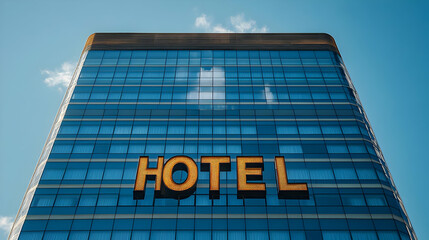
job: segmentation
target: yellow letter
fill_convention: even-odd
[[[135,184],[133,195],[134,200],[135,199],[144,199],[145,195],[145,187],[147,180],[147,179],[154,180],[155,180],[155,193],[159,193],[161,189],[162,172],[164,163],[163,164],[164,158],[162,157],[158,157],[158,161],[157,166],[156,168],[148,168],[148,157],[145,157],[141,156],[139,160],[139,162]]]
[[[196,164],[193,159],[186,156],[177,156],[170,158],[167,162],[164,167],[163,174],[163,182],[166,192],[166,197],[183,198],[190,196],[195,190],[196,184],[198,177],[198,169]],[[177,184],[173,179],[173,173],[179,170],[183,170],[187,172],[187,179],[183,183]]]
[[[278,194],[278,198],[286,199],[290,198],[291,199],[308,199],[309,195],[307,185],[306,183],[288,183],[284,157],[275,157],[275,163],[277,183]]]
[[[210,199],[219,199],[220,191],[219,192],[220,186],[220,171],[230,171],[231,164],[230,163],[230,157],[224,156],[218,156],[208,157],[204,156],[202,157],[201,158],[201,171],[209,171],[210,175],[209,195]]]
[[[237,197],[240,198],[250,197],[248,198],[264,197],[266,193],[266,188],[265,183],[248,183],[247,180],[262,180],[263,162],[263,157],[237,157]]]

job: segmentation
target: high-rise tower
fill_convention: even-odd
[[[143,239],[157,240],[166,239],[271,239],[354,239],[417,239],[369,123],[332,37],[325,34],[97,34],[90,35],[60,108],[18,214],[9,238],[26,240],[57,239],[124,239],[128,240]]]

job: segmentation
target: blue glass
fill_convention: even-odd
[[[414,239],[408,236],[411,226],[398,200],[395,188],[387,172],[384,160],[353,87],[350,83],[340,56],[332,51],[218,50],[91,50],[84,61],[66,111],[30,207],[31,218],[25,221],[20,239],[178,239],[401,239]],[[231,156],[231,171],[220,173],[220,199],[209,199],[209,173],[199,171],[197,191],[183,200],[158,198],[154,195],[153,180],[149,180],[144,199],[133,200],[133,192],[139,156],[148,156],[151,167],[155,167],[157,156],[164,156],[166,160],[177,155],[185,155],[195,159],[199,168],[201,156]],[[266,184],[267,195],[261,199],[241,199],[237,197],[237,169],[235,161],[237,156],[262,156],[264,160],[263,180]],[[274,159],[277,155],[285,158],[288,181],[292,183],[308,183],[310,199],[280,199],[277,194],[276,177]],[[179,183],[185,181],[187,173],[177,170],[172,179]]]

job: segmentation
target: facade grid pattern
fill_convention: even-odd
[[[340,56],[336,52],[317,50],[281,50],[91,50],[83,56],[81,69],[77,72],[68,104],[39,181],[21,229],[18,239],[129,239],[214,239],[322,239],[326,240],[343,239],[415,239],[412,228],[355,91],[349,80]],[[209,199],[209,172],[199,172],[196,192],[188,198],[178,200],[154,197],[153,182],[149,182],[145,199],[133,200],[133,190],[139,156],[149,156],[150,165],[154,168],[158,156],[164,156],[166,160],[177,155],[186,155],[195,160],[199,169],[201,156],[230,156],[232,161],[231,171],[220,173],[220,199]],[[263,180],[267,186],[267,197],[258,199],[238,199],[236,185],[237,181],[235,160],[237,156],[264,156]],[[277,194],[274,161],[275,156],[284,156],[289,182],[307,182],[309,189],[309,200],[278,199]],[[172,176],[176,182],[183,182],[187,176],[186,172],[178,171]]]

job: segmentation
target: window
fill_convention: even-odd
[[[241,128],[241,133],[244,134],[256,134],[256,126],[250,126],[242,125]]]
[[[300,126],[298,127],[299,129],[299,133],[302,134],[321,134],[320,127],[318,126]]]
[[[334,176],[332,171],[329,165],[327,164],[319,163],[321,164],[314,164],[309,167],[310,176],[312,180],[330,180],[334,179]]]
[[[348,146],[350,153],[367,153],[366,149],[364,144],[349,144]]]
[[[79,196],[77,195],[58,195],[55,202],[55,206],[57,207],[68,206],[66,207],[73,206],[71,207],[77,206],[78,200],[79,200]]]
[[[357,179],[357,177],[356,173],[352,164],[348,164],[344,163],[345,164],[333,164],[333,166],[335,177],[338,180],[342,180],[346,179],[348,180],[353,179]]]
[[[364,206],[366,205],[365,200],[363,196],[364,195],[348,195],[344,194],[341,196],[343,204],[346,206]]]
[[[236,154],[241,153],[241,145],[235,144],[228,144],[227,146],[227,150],[228,154]]]
[[[174,239],[175,237],[175,232],[173,231],[151,231],[151,235],[150,239],[153,240],[165,240]]]
[[[366,195],[365,197],[369,206],[387,206],[387,202],[385,197],[383,196],[385,195]]]
[[[277,126],[277,134],[298,134],[298,131],[296,126]]]
[[[79,206],[95,206],[97,201],[98,195],[81,195],[80,201],[79,202]]]
[[[114,134],[131,134],[131,126],[124,126],[118,125],[120,126],[116,126],[115,129]]]
[[[89,232],[87,231],[71,231],[69,236],[69,240],[87,240],[89,235]]]
[[[77,126],[62,126],[59,131],[59,134],[77,134],[78,130],[79,127]]]
[[[327,145],[328,154],[329,153],[348,153],[348,149],[347,149],[346,145],[341,144],[341,145],[339,144],[337,145]]]
[[[118,198],[118,196],[117,195],[101,194],[98,199],[97,204],[97,206],[116,206]]]
[[[100,129],[99,134],[112,134],[113,132],[114,126],[112,125],[104,125],[104,126],[102,125]]]
[[[247,231],[246,234],[246,239],[253,240],[268,240],[268,232],[266,231]],[[254,229],[252,228],[249,226],[250,229]],[[259,219],[258,221],[260,221]],[[284,237],[283,239],[285,239]]]
[[[110,153],[126,153],[128,148],[128,145],[124,144],[112,144],[110,148]]]
[[[46,231],[43,239],[46,240],[67,240],[67,239],[69,232],[67,231]]]
[[[122,177],[124,165],[124,163],[120,162],[108,162],[107,164],[106,162],[106,167],[103,178],[105,180],[120,180]]]
[[[377,236],[375,232],[365,231],[352,231],[351,233],[353,240],[377,240]]]
[[[197,153],[197,145],[196,143],[192,143],[188,142],[189,143],[185,143],[184,149],[184,153],[188,154]]]
[[[301,145],[281,145],[279,146],[280,148],[280,153],[303,153]]]
[[[179,154],[183,153],[183,144],[171,144],[167,143],[165,151],[165,153],[168,153]]]
[[[360,134],[359,128],[356,126],[343,126],[341,127],[344,134]]]
[[[34,231],[29,231],[31,232],[22,232],[19,237],[20,240],[41,240],[43,235],[43,231],[38,232]]]
[[[343,231],[324,231],[322,232],[323,238],[325,240],[351,240],[349,232]]]
[[[95,145],[85,144],[76,144],[73,149],[73,153],[92,153],[94,146]]]
[[[221,143],[217,143],[213,144],[213,153],[226,153],[226,145]]]
[[[214,125],[213,128],[213,134],[226,134],[226,132],[225,125]]]
[[[73,146],[72,144],[55,144],[52,149],[51,153],[71,153]]]
[[[309,179],[309,173],[307,169],[303,163],[286,163],[286,167],[288,179],[291,180],[305,180]]]
[[[167,130],[167,129],[166,125],[156,124],[151,124],[149,128],[149,134],[166,134]]]
[[[97,240],[110,239],[111,233],[111,231],[91,231],[89,240]]]
[[[375,169],[369,168],[358,167],[357,169],[356,167],[357,174],[360,180],[366,180],[377,179],[377,176],[374,170]]]
[[[106,163],[94,162],[92,163],[90,163],[88,171],[87,176],[86,178],[89,180],[101,180],[104,172],[105,164]]]
[[[32,202],[31,206],[38,207],[46,207],[53,206],[54,201],[55,199],[55,195],[35,195]]]
[[[131,231],[113,231],[112,235],[112,239],[118,239],[125,240],[129,240],[131,236]]]
[[[137,144],[130,144],[129,147],[128,153],[140,153],[140,154],[144,153],[145,148],[145,144],[144,143],[141,143]]]
[[[41,179],[44,180],[61,180],[63,176],[64,172],[64,169],[51,169],[45,168]]]
[[[212,151],[212,145],[210,144],[204,143],[200,143],[198,146],[198,153],[203,154],[211,153]]]
[[[123,179],[126,180],[135,180],[137,169],[137,162],[128,162],[130,163],[125,163],[125,167],[123,175]]]
[[[83,125],[79,130],[79,134],[97,134],[99,129],[99,126],[89,126]]]
[[[67,180],[84,180],[87,172],[86,168],[75,168],[71,167],[73,168],[67,168],[66,173],[65,171],[64,179]]]
[[[185,126],[183,125],[170,125],[168,128],[168,134],[184,134],[185,132]]]
[[[228,230],[228,239],[237,240],[242,240],[246,239],[245,237],[245,233],[244,231],[240,231]]]
[[[148,126],[146,125],[135,125],[132,130],[132,134],[147,134],[148,128]]]
[[[164,144],[158,143],[148,143],[146,149],[146,153],[153,153],[160,154],[164,152]]]
[[[149,239],[149,231],[133,231],[132,236],[132,240],[142,240]]]
[[[287,231],[271,231],[269,232],[270,240],[288,240],[290,239],[289,234],[289,232]]]
[[[322,130],[323,134],[340,134],[342,133],[340,127],[338,126],[322,126]]]
[[[392,231],[379,231],[378,234],[380,240],[398,240],[400,239],[397,233]]]
[[[212,132],[212,127],[209,125],[201,125],[200,123],[199,130],[199,134],[210,134],[211,136]]]

